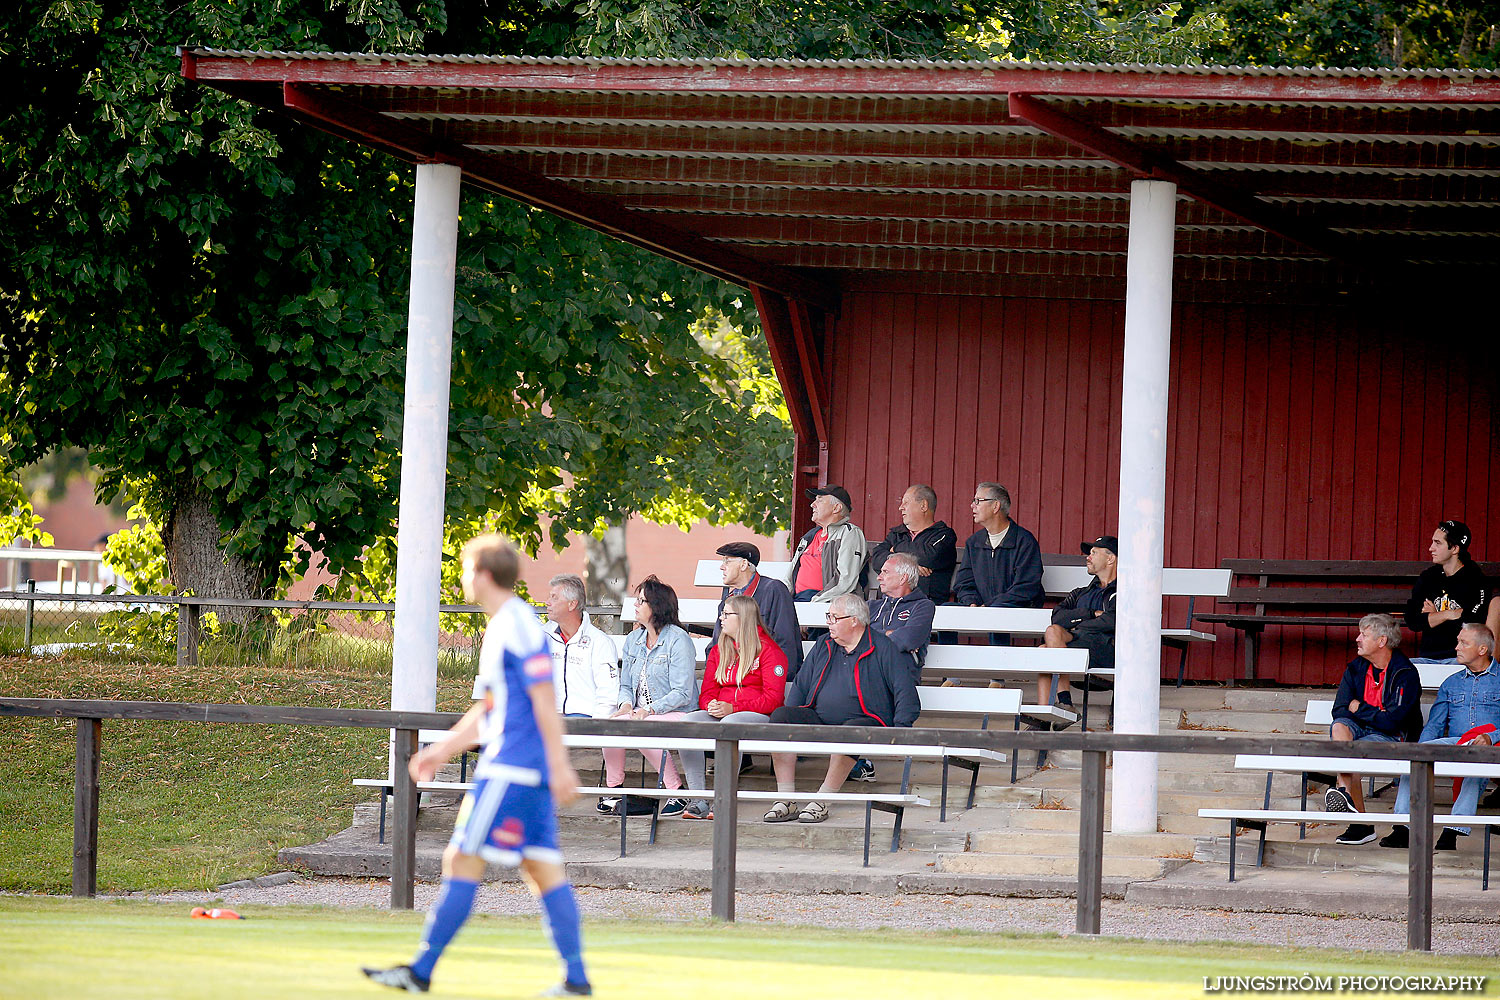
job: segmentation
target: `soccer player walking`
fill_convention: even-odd
[[[436,962],[469,915],[488,861],[516,867],[542,906],[544,923],[565,965],[565,979],[544,996],[592,995],[582,959],[579,911],[558,850],[554,801],[564,805],[576,798],[578,781],[562,743],[562,724],[556,712],[552,661],[543,627],[531,608],[514,594],[520,557],[508,539],[489,533],[472,539],[461,552],[465,598],[482,606],[489,619],[480,652],[479,699],[443,739],[413,756],[409,770],[414,781],[430,781],[440,765],[478,742],[485,748],[476,769],[476,787],[465,796],[443,861],[441,889],[425,923],[420,949],[409,965],[361,970],[378,983],[411,992],[427,992]]]

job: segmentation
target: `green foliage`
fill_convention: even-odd
[[[584,0],[571,6],[581,24],[565,48],[570,52],[590,56],[849,58],[920,58],[1196,62],[1201,51],[1221,36],[1225,22],[1212,10],[1198,12],[1177,23],[1183,4],[1125,0],[977,0],[957,5],[939,0],[907,0],[901,4],[866,0],[825,0],[796,4],[772,0],[738,0],[708,4],[691,0],[632,4],[609,0]]]
[[[158,527],[149,520],[142,504],[136,504],[126,516],[139,522],[112,534],[102,555],[105,566],[123,578],[134,594],[162,593],[169,586],[166,553]]]
[[[97,621],[97,631],[101,638],[108,643],[117,643],[148,656],[161,657],[175,657],[179,619],[179,608],[175,605],[150,608],[126,608],[105,612]],[[208,612],[200,615],[200,625],[205,640],[217,637],[222,630],[216,613]]]
[[[36,515],[24,485],[18,477],[7,475],[0,468],[0,546],[25,541],[34,546],[50,546],[54,543],[51,534],[40,529],[42,518]]]
[[[1500,1],[1486,0],[1452,3],[1352,0],[1184,0],[1187,9],[1221,13],[1229,30],[1207,47],[1208,59],[1227,64],[1350,67],[1446,68],[1493,68],[1500,64]]]

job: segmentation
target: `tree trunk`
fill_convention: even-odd
[[[172,586],[177,593],[190,592],[197,596],[237,599],[255,599],[265,597],[259,586],[260,574],[257,568],[237,557],[227,556],[221,546],[222,531],[206,499],[196,491],[183,491],[164,525],[163,538]],[[221,619],[243,624],[254,617],[250,609],[240,608],[213,608]]]
[[[620,605],[627,594],[628,561],[626,551],[626,526],[622,523],[609,526],[602,538],[597,539],[592,535],[586,536],[586,583],[587,597],[590,604]]]
[[[1461,38],[1457,53],[1457,61],[1460,66],[1467,66],[1473,55],[1476,42],[1475,14],[1474,10],[1467,10],[1464,16]]]

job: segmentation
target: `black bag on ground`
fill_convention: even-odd
[[[620,815],[623,809],[626,816],[651,815],[654,810],[653,799],[641,796],[627,795],[621,797],[621,801],[614,806],[613,815]]]

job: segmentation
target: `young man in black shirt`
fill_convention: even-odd
[[[1491,594],[1489,583],[1468,550],[1472,539],[1468,527],[1457,520],[1444,520],[1434,532],[1428,549],[1434,564],[1418,577],[1405,611],[1405,624],[1419,635],[1418,654],[1412,662],[1456,663],[1456,644],[1460,628],[1467,623],[1484,624]]]

